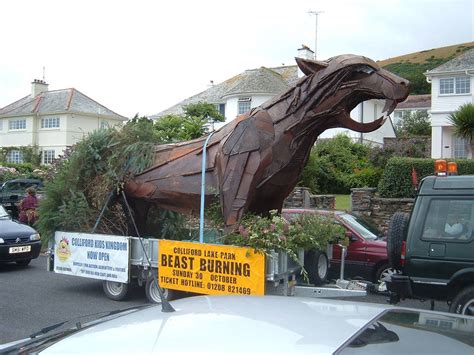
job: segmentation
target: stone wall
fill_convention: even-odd
[[[351,190],[351,210],[354,214],[368,217],[382,232],[386,235],[391,217],[396,212],[405,212],[410,213],[415,199],[407,198],[403,199],[393,198],[381,198],[376,196],[377,188],[355,188]],[[308,188],[300,187],[296,187],[284,202],[284,208],[310,208],[335,209],[335,195],[312,195]]]
[[[390,219],[395,212],[405,212],[410,213],[414,203],[414,199],[410,198],[380,198],[375,195],[376,192],[376,188],[357,188],[355,189],[351,189],[351,201],[352,211],[353,213],[369,217],[379,228],[386,236]]]
[[[293,191],[287,198],[284,202],[284,208],[312,208],[331,209],[335,208],[335,195],[315,195],[311,194],[308,188],[300,187],[296,187]]]

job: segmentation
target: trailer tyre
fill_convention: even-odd
[[[145,291],[147,299],[152,303],[161,303],[161,299],[160,295],[155,278],[149,278],[146,283],[145,287]],[[175,297],[176,291],[165,288],[161,288],[164,298],[168,301],[172,300]]]
[[[321,285],[326,282],[328,276],[329,268],[329,264],[327,256],[325,253],[318,250],[311,250],[306,253],[305,258],[304,266],[308,274],[309,281],[313,284],[317,286]]]
[[[402,242],[404,241],[408,225],[409,214],[401,212],[396,212],[390,220],[388,229],[387,246],[387,251],[389,266],[394,269],[400,269],[400,258],[401,254]]]
[[[128,297],[130,288],[129,284],[112,281],[107,280],[103,280],[103,288],[104,292],[108,298],[116,301],[120,301],[124,300]]]

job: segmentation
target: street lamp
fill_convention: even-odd
[[[322,11],[308,11],[308,14],[316,16],[315,17],[315,39],[314,54],[314,58],[316,61],[317,57],[317,38],[318,20],[318,15],[324,12]]]

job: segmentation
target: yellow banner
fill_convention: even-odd
[[[165,240],[159,240],[159,287],[204,294],[237,295],[264,295],[265,279],[265,262],[264,255],[255,253],[253,249],[240,247]]]

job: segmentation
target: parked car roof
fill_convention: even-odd
[[[441,352],[452,353],[465,353],[473,350],[473,342],[469,334],[474,328],[474,318],[426,311],[401,309],[390,306],[342,301],[278,296],[253,297],[249,296],[200,296],[181,299],[172,303],[176,311],[171,313],[163,313],[159,305],[140,310],[90,327],[84,327],[64,338],[53,338],[55,343],[40,353],[155,353],[159,354],[180,353],[207,354],[212,353],[259,354],[263,353],[280,354],[332,354],[340,350],[352,353],[377,354],[383,353],[398,354]],[[436,318],[452,325],[449,330],[434,325]],[[44,343],[44,339],[40,337],[39,343]],[[27,352],[37,350],[29,348]]]

